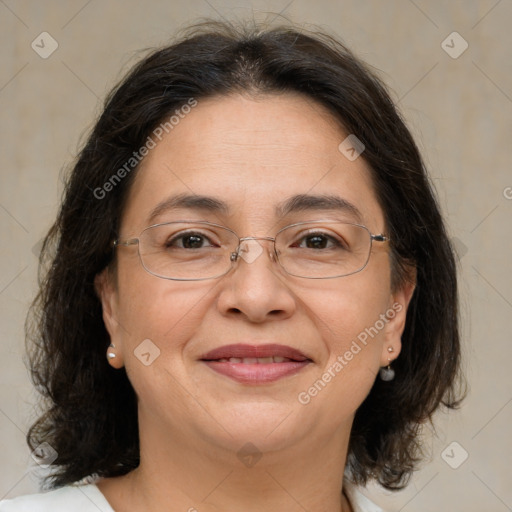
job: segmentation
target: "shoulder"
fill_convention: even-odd
[[[103,495],[96,486],[92,484],[87,485],[71,485],[47,492],[19,497],[13,499],[0,501],[0,512],[67,512],[71,509],[75,512],[114,512]]]
[[[348,481],[344,481],[343,487],[346,495],[354,512],[385,512],[382,508],[374,503],[364,495],[360,491],[358,487]]]

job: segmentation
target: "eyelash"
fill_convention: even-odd
[[[320,237],[326,239],[333,244],[334,247],[339,247],[343,248],[346,244],[334,237],[324,232],[319,231],[315,231],[304,234],[299,234],[299,236],[292,246],[300,246],[303,242],[309,238]],[[188,237],[196,236],[209,242],[209,247],[221,245],[219,244],[215,244],[206,234],[196,231],[190,231],[188,232],[176,234],[166,241],[165,245],[166,249],[171,247],[177,242],[175,241],[183,240]],[[182,249],[186,247],[178,247]]]
[[[173,236],[165,242],[165,247],[168,248],[172,246],[177,240],[182,240],[187,237],[197,236],[207,240],[210,242],[210,246],[214,246],[216,244],[213,244],[209,237],[203,233],[196,231],[190,231],[183,233],[179,233]],[[184,247],[179,247],[182,248]]]

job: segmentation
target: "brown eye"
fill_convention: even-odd
[[[305,242],[305,246],[310,249],[325,249],[329,243],[329,239],[326,237],[322,235],[312,235],[314,236],[309,236],[304,238]]]
[[[327,235],[323,233],[313,233],[302,237],[294,246],[301,248],[317,250],[328,249],[334,249],[332,248],[343,249],[345,245],[335,238]]]
[[[176,236],[166,242],[165,246],[168,248],[177,247],[175,248],[192,249],[200,249],[205,247],[209,247],[213,246],[209,238],[202,234],[198,233],[189,233]]]

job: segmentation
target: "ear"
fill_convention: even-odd
[[[384,342],[382,347],[381,360],[381,366],[387,366],[391,362],[398,357],[402,346],[401,341],[401,337],[405,327],[407,311],[416,286],[416,269],[411,269],[408,277],[402,286],[396,291],[390,295],[390,302],[385,315],[389,320],[386,325]]]
[[[108,358],[109,364],[116,369],[122,368],[124,366],[122,354],[122,341],[121,330],[122,328],[117,319],[118,303],[118,297],[116,287],[113,281],[113,277],[109,268],[105,268],[102,272],[96,275],[94,281],[95,290],[102,304],[102,316],[106,329],[110,336],[111,346],[106,349],[106,353],[115,354],[115,357]]]

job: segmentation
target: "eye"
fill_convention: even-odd
[[[167,248],[196,249],[200,249],[206,247],[211,247],[215,246],[207,236],[199,232],[189,232],[187,233],[181,233],[174,236],[166,241],[165,246]]]
[[[306,235],[301,237],[293,246],[301,248],[312,249],[317,250],[338,248],[339,249],[346,247],[342,242],[334,237],[321,232],[317,232],[315,233],[310,233]]]
[[[306,249],[329,249],[338,245],[339,245],[337,240],[333,238],[322,233],[315,233],[302,237],[296,245],[301,248]]]

